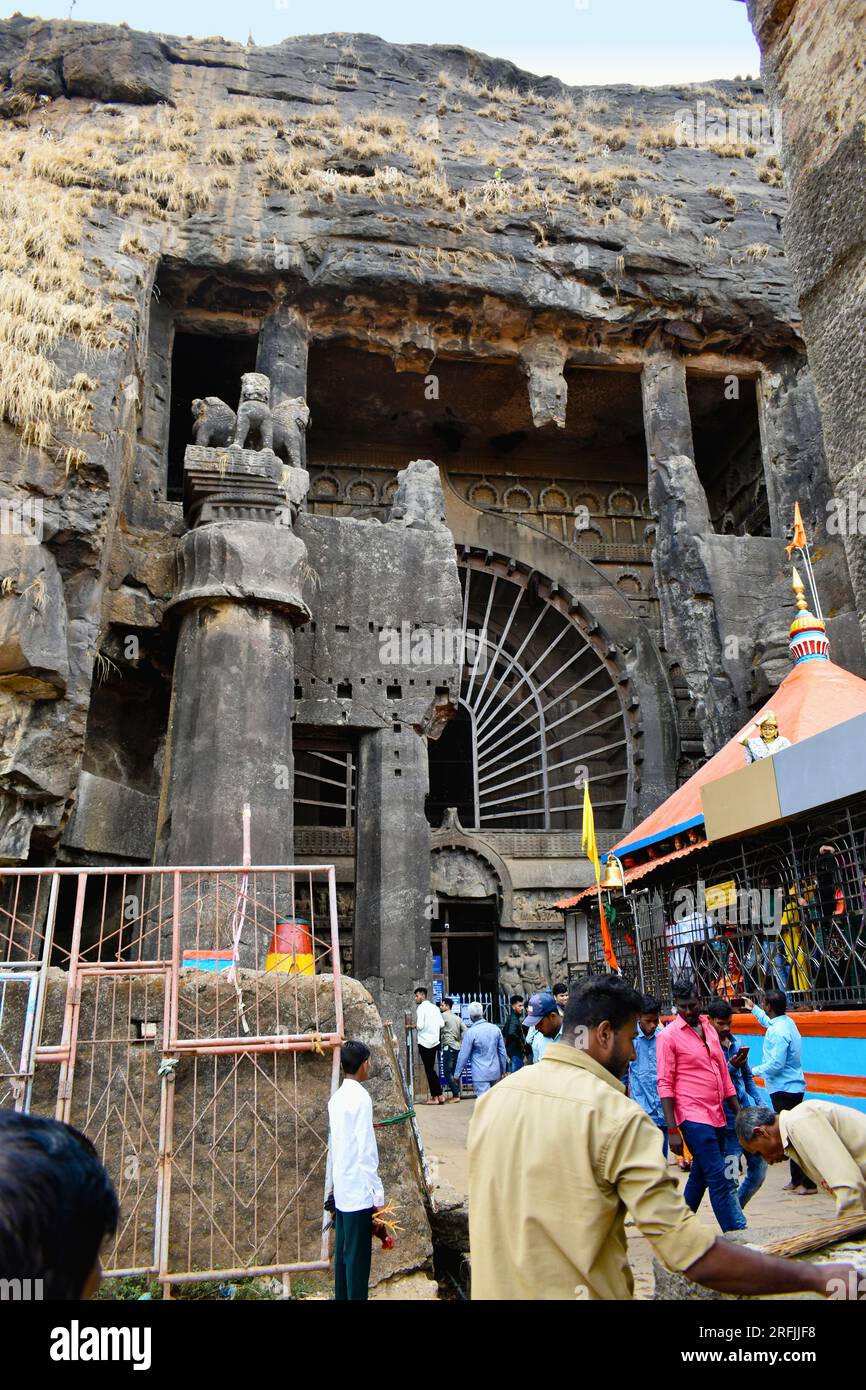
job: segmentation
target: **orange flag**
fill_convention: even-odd
[[[605,914],[602,899],[599,893],[600,924],[602,944],[605,960],[612,971],[620,972],[618,962],[613,946]]]
[[[799,505],[799,501],[795,502],[794,521],[794,535],[792,541],[786,548],[788,558],[790,561],[793,549],[802,549],[806,547],[808,543]]]

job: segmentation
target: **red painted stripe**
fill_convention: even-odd
[[[866,1078],[841,1075],[813,1073],[804,1073],[807,1094],[830,1095],[838,1095],[850,1098],[866,1098]],[[753,1077],[758,1087],[766,1087],[762,1077]]]
[[[791,1016],[802,1036],[866,1038],[866,1011],[818,1012],[791,1012]],[[761,1035],[765,1030],[761,1029],[750,1012],[735,1014],[732,1021],[733,1032],[751,1035]]]

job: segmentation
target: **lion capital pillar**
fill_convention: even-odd
[[[302,591],[309,572],[305,545],[291,528],[308,474],[293,468],[290,491],[276,481],[279,472],[270,449],[188,447],[185,459],[185,515],[193,527],[180,539],[177,556],[178,583],[170,607],[179,624],[157,836],[157,856],[160,863],[192,866],[242,863],[242,808],[251,805],[251,863],[279,865],[293,863],[293,765],[291,724],[294,700],[294,631],[311,617]]]

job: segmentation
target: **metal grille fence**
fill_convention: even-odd
[[[205,1279],[328,1269],[328,1249],[322,1219],[327,1147],[327,1100],[337,1081],[343,1021],[335,878],[331,865],[298,868],[90,869],[9,870],[0,875],[0,1105],[54,1114],[89,1135],[112,1176],[120,1199],[121,1223],[103,1264],[107,1275],[139,1273],[159,1277],[167,1297],[172,1284]]]
[[[639,879],[626,897],[613,899],[611,934],[622,973],[638,987],[671,1004],[671,984],[679,977],[692,978],[702,998],[736,999],[772,988],[784,991],[792,1008],[861,1008],[866,1006],[866,797],[859,797],[846,806],[782,825],[739,842],[721,843],[661,866],[645,887]],[[596,905],[589,900],[591,969],[605,970]]]

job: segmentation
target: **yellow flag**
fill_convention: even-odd
[[[794,523],[794,533],[792,541],[786,548],[787,555],[790,560],[793,549],[802,549],[806,547],[808,543],[806,534],[798,501],[795,502]]]
[[[581,848],[593,864],[595,871],[596,883],[600,882],[600,864],[596,840],[593,810],[590,798],[588,783],[584,782],[584,789],[582,843]]]

